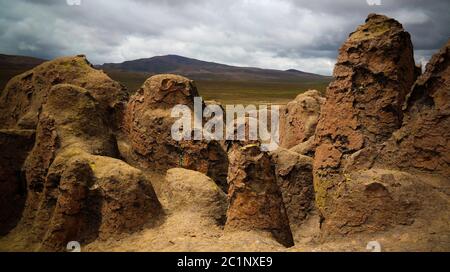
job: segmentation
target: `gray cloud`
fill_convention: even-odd
[[[382,0],[382,6],[370,6],[363,0],[334,1],[330,0],[313,1],[309,0],[182,0],[147,1],[141,0],[82,0],[82,6],[68,6],[65,0],[47,0],[43,1],[21,0],[12,1],[0,0],[0,53],[19,54],[46,58],[85,53],[93,63],[114,62],[167,54],[177,54],[200,59],[236,65],[283,69],[291,68],[324,74],[331,74],[339,46],[356,27],[363,22],[368,13],[375,12],[386,14],[399,20],[411,34],[416,51],[416,61],[425,62],[450,36],[450,19],[448,15],[450,4],[448,0],[427,1],[423,0]]]

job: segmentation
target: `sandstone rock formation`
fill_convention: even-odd
[[[230,205],[227,214],[226,231],[259,231],[271,233],[277,241],[286,246],[293,246],[293,239],[281,192],[277,184],[276,177],[270,157],[267,153],[261,151],[259,146],[255,144],[244,146],[238,143],[234,143],[229,154],[230,163],[228,181],[230,186],[229,193]]]
[[[323,107],[316,133],[316,140],[319,144],[316,154],[315,166],[316,176],[323,172],[327,176],[331,169],[338,173],[341,166],[341,160],[363,148],[384,142],[400,127],[402,120],[402,105],[414,81],[414,63],[412,47],[409,35],[397,21],[384,16],[371,14],[364,25],[360,26],[348,39],[341,48],[337,63],[334,72],[335,81],[331,83],[327,90],[327,100]]]
[[[108,115],[86,89],[72,85],[60,84],[52,88],[47,97],[47,101],[40,115],[39,123],[37,131],[36,143],[24,166],[28,183],[30,187],[37,191],[42,191],[47,172],[59,149],[74,148],[78,148],[90,154],[113,157],[118,157],[118,152],[113,133],[109,126],[109,122]]]
[[[389,165],[401,169],[412,169],[441,175],[450,177],[450,102],[450,39],[445,46],[436,54],[435,54],[427,65],[425,73],[416,81],[405,105],[404,112],[404,122],[402,128],[395,132],[392,138],[384,144],[379,156],[376,160],[376,165]]]
[[[39,250],[63,251],[67,242],[73,240],[88,242],[98,238],[105,239],[137,230],[147,224],[155,222],[162,212],[161,207],[150,182],[142,172],[115,158],[119,157],[115,135],[118,130],[127,95],[121,85],[107,77],[103,72],[93,69],[84,56],[60,58],[43,64],[11,80],[0,96],[0,142],[3,152],[0,164],[2,197],[1,232],[8,232],[15,226],[14,232],[25,238],[27,247]]]
[[[143,168],[150,168],[165,171],[171,168],[181,167],[205,173],[212,178],[226,191],[226,176],[228,167],[227,156],[218,142],[214,141],[185,141],[177,142],[171,138],[171,128],[176,119],[171,117],[171,111],[173,107],[180,104],[194,109],[194,97],[199,96],[196,88],[192,81],[184,77],[172,75],[156,75],[147,80],[142,87],[129,101],[124,120],[125,139],[120,146],[122,154],[129,162]]]
[[[118,160],[111,158],[117,154],[105,110],[87,90],[73,85],[61,84],[53,87],[48,94],[47,101],[42,110],[37,128],[36,143],[25,163],[24,167],[28,188],[28,194],[24,214],[18,227],[29,231],[30,243],[37,243],[39,250],[64,250],[67,242],[72,240],[87,242],[97,238],[105,238],[138,229],[158,216],[162,211],[151,184],[140,171]]]
[[[380,241],[390,250],[449,250],[450,232],[448,221],[450,217],[450,107],[450,41],[433,57],[422,76],[414,64],[412,46],[409,36],[398,22],[381,15],[371,14],[343,45],[334,71],[335,81],[328,87],[326,101],[315,90],[300,95],[281,111],[281,148],[270,153],[261,151],[261,139],[242,141],[176,141],[171,138],[172,107],[180,103],[193,109],[197,91],[192,81],[176,75],[161,75],[150,77],[126,105],[127,91],[103,73],[92,68],[83,56],[56,59],[14,78],[0,95],[0,235],[0,250],[24,250],[63,251],[68,241],[78,241],[88,250],[227,251],[252,251],[283,250],[294,245],[293,231],[297,246],[288,250],[365,250],[368,239]],[[246,116],[242,123],[247,134],[254,117]]]
[[[325,101],[325,98],[321,97],[319,92],[316,90],[310,90],[297,96],[296,99],[290,102],[285,106],[280,109],[280,146],[289,149],[308,140],[314,135],[320,114],[321,107]]]
[[[39,194],[32,192],[27,204],[21,227],[26,226],[31,232],[31,241],[37,243],[39,250],[63,251],[67,242],[75,240],[83,244],[91,242],[97,239],[108,239],[138,230],[150,223],[155,223],[161,213],[160,205],[150,183],[140,171],[118,160],[106,157],[89,155],[80,151],[74,157],[75,150],[69,150],[60,154],[52,165],[47,177],[44,191]]]
[[[293,230],[302,224],[311,210],[314,208],[314,194],[312,168],[313,168],[313,159],[310,157],[301,155],[292,151],[281,148],[271,154],[272,161],[275,166],[275,170],[277,182],[283,197],[283,201],[288,215],[290,225]]]
[[[207,220],[211,220],[215,223],[221,225],[225,224],[226,213],[228,206],[227,196],[214,181],[202,173],[180,168],[175,168],[167,171],[166,177],[164,182],[161,186],[161,191],[160,200],[163,202],[170,212],[197,213]]]
[[[437,171],[448,171],[448,163],[444,155],[446,150],[443,146],[447,140],[448,116],[443,105],[448,104],[448,84],[445,80],[447,62],[441,56],[436,57],[428,68],[429,72],[418,80],[408,100],[405,113],[402,109],[417,74],[412,55],[412,48],[409,36],[395,20],[380,15],[370,14],[365,25],[359,27],[349,38],[340,50],[340,54],[334,71],[335,81],[331,83],[327,91],[327,98],[317,127],[315,139],[317,146],[314,162],[314,182],[316,193],[316,203],[323,217],[323,227],[326,232],[345,234],[360,232],[375,232],[399,225],[411,225],[420,217],[429,217],[430,210],[423,212],[424,207],[444,207],[448,201],[448,196],[442,195],[434,186],[442,187],[442,180],[449,177],[436,177],[439,181],[433,186],[430,185],[430,177],[418,174],[411,170],[420,170],[420,165],[433,165]],[[427,84],[427,78],[434,78],[438,84]],[[429,208],[436,211],[435,216],[445,216],[435,208]],[[430,102],[436,98],[437,108]],[[437,63],[442,64],[437,68],[430,68]],[[432,157],[433,162],[427,162]],[[412,169],[411,164],[417,169]]]
[[[292,151],[301,155],[305,155],[307,156],[314,157],[316,148],[317,148],[317,144],[315,141],[315,136],[311,136],[308,140],[297,145],[291,148],[290,151]]]
[[[124,104],[127,100],[127,94],[124,88],[118,83],[110,79],[106,74],[101,71],[94,69],[84,56],[80,55],[75,57],[65,57],[44,63],[29,71],[17,76],[10,81],[1,94],[0,99],[0,120],[1,128],[11,128],[32,129],[36,128],[40,109],[45,102],[52,86],[59,84],[70,84],[87,89],[92,96],[97,100],[104,109],[109,111],[109,117],[112,124],[118,123]]]

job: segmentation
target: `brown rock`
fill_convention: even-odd
[[[409,35],[397,21],[381,15],[372,14],[367,18],[366,23],[353,32],[341,48],[337,63],[334,72],[335,81],[331,83],[327,90],[327,99],[322,108],[322,112],[316,132],[316,140],[317,146],[314,163],[314,176],[317,204],[325,220],[329,220],[334,214],[341,213],[342,217],[337,221],[333,222],[337,228],[352,220],[354,214],[339,211],[341,201],[346,201],[341,192],[342,189],[356,194],[358,188],[347,188],[345,168],[348,168],[348,160],[354,160],[356,155],[362,150],[370,150],[390,138],[393,133],[401,126],[403,116],[402,111],[402,106],[415,78],[415,66],[413,56],[413,50]],[[386,212],[392,211],[386,208]]]
[[[448,217],[448,205],[449,201],[448,192],[450,168],[448,155],[449,151],[450,109],[448,104],[450,89],[450,42],[431,59],[426,71],[415,83],[404,107],[404,118],[402,127],[398,130],[385,142],[375,146],[365,148],[352,154],[346,161],[344,170],[346,181],[338,190],[334,191],[334,195],[326,206],[331,205],[335,207],[334,211],[325,222],[325,227],[335,232],[345,233],[357,231],[372,230],[381,230],[394,225],[412,225],[415,221],[424,222],[422,227],[429,229],[437,228],[430,223],[437,219]]]
[[[100,104],[104,109],[110,112],[110,123],[115,125],[120,118],[127,95],[126,90],[118,83],[110,79],[106,74],[99,70],[95,70],[85,57],[80,55],[75,57],[65,57],[46,62],[29,71],[15,77],[10,81],[1,94],[0,99],[0,128],[14,128],[35,129],[38,121],[39,110],[46,100],[52,87],[58,84],[66,83],[85,88]]]
[[[313,159],[285,149],[280,148],[271,154],[272,159],[275,165],[275,170],[277,181],[281,191],[289,220],[291,228],[293,230],[300,226],[307,217],[309,213],[313,208],[315,199],[314,197],[313,178],[312,170],[313,166]]]
[[[218,142],[214,141],[185,141],[177,142],[171,138],[171,128],[177,119],[171,117],[171,111],[174,106],[179,104],[186,105],[192,109],[194,108],[194,98],[199,96],[193,81],[183,77],[174,75],[157,75],[148,79],[137,93],[131,99],[127,106],[124,123],[126,141],[129,145],[122,143],[120,147],[122,155],[130,162],[141,168],[148,168],[163,171],[173,168],[181,167],[201,172],[211,177],[222,189],[227,190],[226,178],[228,166],[227,156]]]
[[[259,231],[271,233],[278,242],[286,246],[293,246],[293,239],[281,192],[277,184],[276,177],[270,157],[267,153],[261,152],[259,145],[253,145],[243,146],[238,143],[234,143],[229,154],[230,162],[228,181],[230,186],[229,193],[230,205],[227,214],[226,231]]]
[[[306,141],[299,144],[295,146],[288,150],[297,153],[301,155],[305,155],[307,156],[314,157],[316,146],[315,137],[313,136]]]
[[[36,144],[27,159],[24,168],[28,184],[28,195],[22,220],[19,226],[26,234],[32,243],[40,244],[40,250],[64,250],[67,242],[73,240],[85,243],[97,238],[103,239],[139,229],[146,223],[154,222],[162,211],[151,184],[140,171],[118,160],[106,157],[118,155],[105,110],[87,90],[73,85],[61,84],[52,88],[41,113],[36,135]]]
[[[335,190],[331,190],[333,196],[325,199],[325,206],[334,205],[333,212],[329,214],[322,223],[322,227],[327,233],[348,234],[364,232],[371,233],[382,231],[395,226],[412,226],[418,217],[427,218],[429,224],[434,216],[441,212],[444,206],[449,204],[447,199],[420,177],[406,172],[384,169],[372,168],[368,170],[355,171],[345,175],[345,182]],[[428,225],[421,228],[433,228]]]
[[[306,141],[314,135],[320,114],[321,105],[325,102],[325,98],[321,97],[319,92],[316,90],[310,90],[297,96],[296,99],[290,102],[285,106],[280,109],[280,146],[288,149]]]
[[[228,206],[227,195],[218,187],[214,181],[202,173],[190,170],[178,168],[168,170],[164,182],[161,186],[162,193],[160,198],[165,207],[172,213],[181,212],[186,213],[195,213],[200,214],[203,219],[213,221],[213,223],[221,225],[225,224],[226,213]]]
[[[377,165],[386,165],[403,169],[413,169],[419,171],[424,171],[436,174],[438,173],[445,176],[450,177],[450,70],[450,40],[437,54],[435,54],[428,64],[425,73],[416,81],[408,98],[407,104],[405,106],[405,116],[402,128],[395,132],[392,137],[383,147],[377,160]]]
[[[118,237],[122,234],[137,231],[147,224],[155,224],[162,211],[151,184],[140,171],[118,160],[106,157],[90,155],[76,148],[66,150],[60,153],[52,165],[47,176],[43,193],[31,195],[27,202],[26,215],[22,221],[22,227],[29,231],[28,236],[31,241],[40,244],[39,250],[50,251],[63,251],[68,241],[77,241],[83,244],[91,242],[99,238],[103,240]],[[29,200],[38,200],[37,204]]]
[[[36,143],[30,155],[27,159],[24,167],[28,184],[33,191],[42,192],[45,179],[50,166],[57,154],[57,150],[69,147],[76,147],[88,153],[98,155],[116,157],[118,154],[114,136],[108,122],[107,114],[90,94],[87,90],[71,85],[61,84],[52,88],[47,98],[47,102],[40,116],[39,125],[37,129],[37,134]]]
[[[0,235],[5,235],[17,224],[21,216],[26,197],[26,181],[22,173],[22,166],[34,144],[35,130],[0,130],[0,193],[0,208]]]

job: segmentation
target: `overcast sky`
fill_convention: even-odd
[[[441,47],[450,36],[450,0],[350,0],[346,1],[326,0],[136,0],[81,0],[81,6],[71,6],[66,3],[75,0],[0,0],[0,53],[27,55],[49,59],[63,55],[86,54],[91,62],[98,64],[106,62],[119,62],[158,55],[174,54],[233,65],[280,69],[295,69],[329,75],[331,74],[339,46],[357,26],[363,23],[369,13],[374,12],[385,14],[398,19],[411,34],[416,51],[416,61],[426,61],[432,53]],[[367,1],[375,2],[381,1],[381,5],[368,5]]]

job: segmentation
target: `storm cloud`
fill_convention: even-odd
[[[339,46],[358,25],[363,23],[368,14],[374,12],[394,17],[401,22],[412,37],[418,62],[426,62],[432,54],[442,46],[450,36],[450,19],[448,15],[450,4],[449,0],[354,0],[344,1],[322,0],[318,1],[304,0],[167,0],[160,1],[128,0],[82,0],[79,6],[68,5],[66,0],[45,0],[41,1],[23,0],[0,0],[0,53],[35,56],[48,59],[64,55],[86,54],[92,63],[117,62],[160,55],[173,54],[234,65],[281,69],[295,69],[329,75],[332,71]],[[366,2],[381,3],[381,5],[370,5]]]

